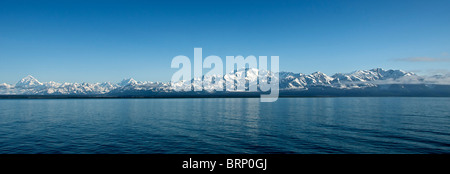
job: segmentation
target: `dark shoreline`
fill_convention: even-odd
[[[283,98],[293,97],[297,98],[326,97],[450,97],[450,85],[435,85],[431,86],[423,85],[408,85],[392,84],[390,85],[381,85],[377,87],[350,89],[340,89],[320,86],[318,87],[311,87],[307,90],[280,90],[278,97]],[[260,98],[262,94],[268,94],[271,92],[248,92],[250,91],[232,92],[219,91],[211,92],[200,91],[172,92],[168,92],[142,91],[129,90],[125,91],[114,91],[104,94],[41,94],[19,95],[0,95],[0,99],[92,99],[90,98],[99,99],[128,98]]]

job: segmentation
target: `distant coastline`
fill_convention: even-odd
[[[238,78],[245,78],[245,83],[235,83],[234,89],[229,89],[224,85],[222,90],[216,90],[217,85],[203,85],[200,79],[193,79],[191,83],[183,83],[143,82],[132,79],[125,79],[118,83],[102,82],[104,83],[73,83],[41,82],[32,76],[27,76],[15,84],[8,84],[4,83],[0,84],[0,99],[61,99],[80,98],[258,98],[262,95],[272,94],[272,90],[264,92],[260,90],[250,90],[250,84],[258,84],[258,77],[259,71],[256,69],[242,69],[236,72],[225,75],[219,78],[220,84],[225,84],[225,81],[237,81]],[[329,76],[320,72],[309,74],[286,72],[280,72],[274,78],[279,78],[278,90],[277,96],[282,97],[450,97],[450,76],[437,75],[429,77],[423,77],[410,72],[399,70],[385,70],[381,68],[366,70],[361,70],[345,74],[339,73]],[[203,89],[198,92],[192,89]],[[185,89],[180,91],[174,89]]]
[[[317,87],[306,90],[280,90],[279,97],[285,98],[292,97],[299,97],[297,98],[306,97],[450,97],[450,85],[435,85],[431,88],[423,84],[408,85],[398,84],[392,84],[388,85],[381,85],[374,87],[355,89],[339,89],[323,87]],[[89,98],[98,99],[130,98],[259,98],[262,92],[194,92],[190,91],[186,92],[164,92],[142,91],[126,91],[121,93],[95,94],[96,95],[83,94],[79,95],[73,94],[54,95],[44,94],[16,95],[0,95],[0,99],[91,99]]]

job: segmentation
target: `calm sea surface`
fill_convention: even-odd
[[[0,100],[0,153],[114,153],[131,153],[135,154],[172,153],[283,153],[450,153],[450,98],[397,98],[393,97],[379,98],[282,98],[274,103],[260,103],[258,98],[193,99],[36,99]]]

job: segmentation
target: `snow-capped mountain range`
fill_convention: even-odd
[[[400,70],[386,70],[379,68],[374,69],[354,71],[350,73],[339,73],[329,76],[321,72],[315,72],[311,74],[307,74],[288,72],[279,72],[278,76],[280,84],[280,90],[293,91],[306,91],[311,88],[324,87],[331,89],[338,89],[342,90],[351,89],[361,89],[389,84],[443,84],[447,85],[450,80],[449,76],[444,76],[440,75],[429,77],[421,77],[411,72],[407,72]],[[117,93],[121,93],[129,91],[141,91],[156,93],[169,93],[174,92],[174,87],[183,87],[187,89],[191,88],[191,86],[182,86],[186,84],[181,82],[176,83],[152,82],[142,82],[131,79],[125,79],[118,83],[102,82],[104,83],[60,83],[51,81],[49,82],[41,82],[29,75],[13,85],[4,83],[0,83],[0,95],[101,95]],[[233,80],[238,81],[245,78],[246,83],[258,84],[258,73],[268,74],[266,72],[262,72],[257,69],[241,69],[241,70],[221,76],[217,75],[202,77],[206,79],[214,77],[214,83],[202,87],[206,90],[215,86],[213,85],[224,85],[226,80]],[[192,79],[192,85],[201,85],[201,78]],[[246,86],[245,82],[240,84],[236,84],[236,88],[240,85]],[[271,78],[275,78],[276,74],[272,74]]]

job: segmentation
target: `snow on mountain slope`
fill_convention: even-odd
[[[34,87],[41,86],[44,84],[40,82],[37,79],[30,75],[27,76],[19,81],[15,86],[17,87],[24,88],[30,88]]]
[[[403,77],[407,77],[416,76],[415,74],[411,72],[407,72],[400,70],[385,70],[381,68],[375,68],[377,69],[365,70],[360,70],[350,73],[345,74],[339,73],[336,74],[331,77],[340,82],[363,82],[379,80],[387,80],[389,79],[394,80]]]
[[[118,83],[118,85],[122,87],[129,86],[134,86],[138,84],[138,82],[132,78],[128,78],[130,79],[125,79]]]
[[[0,85],[0,89],[3,88],[10,88],[13,86],[5,83],[1,83]]]

